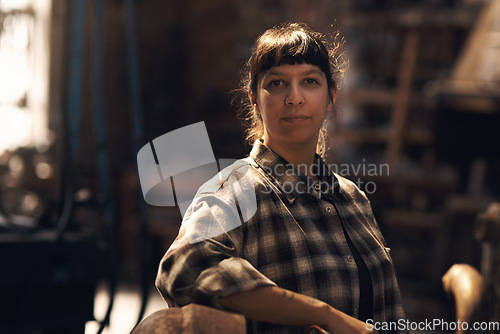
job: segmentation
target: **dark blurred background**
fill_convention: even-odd
[[[454,302],[442,290],[440,278],[453,263],[462,262],[480,268],[482,246],[472,235],[476,215],[500,197],[500,161],[498,131],[500,124],[500,6],[496,0],[396,0],[208,0],[0,0],[0,305],[0,333],[94,333],[111,318],[111,327],[103,330],[107,333],[127,332],[145,314],[165,306],[153,286],[158,261],[177,234],[181,216],[177,207],[154,207],[144,203],[138,178],[136,157],[138,150],[156,137],[189,124],[204,120],[216,158],[243,158],[251,148],[243,142],[243,129],[236,117],[232,91],[239,86],[240,70],[256,37],[266,29],[281,22],[306,22],[325,34],[340,29],[351,66],[343,82],[335,121],[330,123],[330,146],[326,161],[339,165],[341,174],[357,181],[371,200],[375,214],[392,251],[408,318],[415,321],[435,318],[453,320]],[[106,320],[109,299],[115,302]]]

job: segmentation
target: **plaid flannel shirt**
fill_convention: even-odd
[[[396,322],[404,317],[397,281],[389,251],[373,216],[369,200],[352,182],[331,172],[321,158],[317,157],[316,171],[319,175],[319,181],[314,182],[296,171],[284,160],[257,140],[249,157],[221,172],[225,177],[216,177],[201,187],[186,213],[178,236],[161,261],[156,282],[159,291],[170,306],[182,306],[193,302],[223,309],[218,300],[222,297],[264,286],[277,286],[321,300],[341,311],[354,317],[358,316],[360,291],[357,267],[343,232],[342,224],[368,268],[373,288],[373,322]],[[258,209],[248,221],[243,220],[229,231],[225,221],[241,219],[245,211],[234,197],[235,182],[242,188],[254,187]],[[305,333],[305,327],[282,326],[247,320],[248,333]],[[194,242],[198,232],[215,227],[220,227],[219,235]],[[239,173],[242,161],[250,166],[246,174]]]

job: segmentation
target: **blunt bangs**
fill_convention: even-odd
[[[294,31],[290,33],[283,33],[277,36],[263,35],[257,43],[253,56],[250,60],[252,70],[250,86],[251,90],[256,93],[258,74],[277,66],[284,65],[307,64],[318,66],[325,74],[327,80],[328,88],[333,87],[332,75],[329,62],[329,57],[328,52],[321,41],[302,31]]]

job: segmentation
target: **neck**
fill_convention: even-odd
[[[304,174],[309,177],[311,177],[311,167],[314,162],[314,160],[316,149],[316,144],[292,144],[288,143],[285,145],[280,145],[280,143],[272,142],[266,142],[264,137],[264,144],[284,159],[289,163],[293,165],[300,173]]]

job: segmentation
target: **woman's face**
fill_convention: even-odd
[[[271,148],[288,148],[300,145],[308,145],[315,150],[319,132],[327,112],[332,111],[335,97],[335,90],[329,91],[325,74],[318,66],[309,64],[298,64],[294,65],[283,65],[274,67],[260,74],[258,78],[256,96],[250,96],[252,102],[256,111],[261,114],[264,126],[264,144]]]

